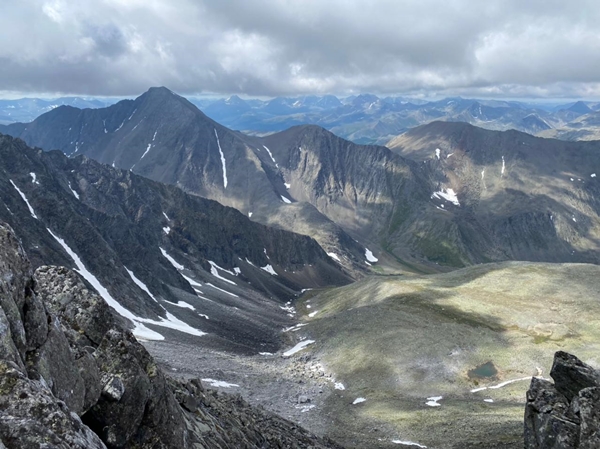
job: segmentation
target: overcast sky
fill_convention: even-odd
[[[600,3],[596,0],[414,0],[361,0],[0,0],[0,95],[71,94],[101,96],[135,96],[154,86],[164,85],[183,95],[206,93],[264,96],[331,93],[338,94],[363,93],[439,96],[454,95],[492,97],[600,98]]]

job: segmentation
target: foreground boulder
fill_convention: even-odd
[[[581,361],[576,356],[560,351],[555,354],[551,375],[555,384],[540,378],[533,378],[527,394],[527,402],[525,412],[525,449],[587,449],[600,448],[600,372]]]
[[[100,296],[88,289],[76,273],[63,267],[40,267],[33,274],[23,249],[9,226],[0,223],[0,448],[17,449],[57,448],[61,449],[164,448],[340,448],[335,443],[316,437],[293,423],[251,406],[240,398],[206,391],[198,379],[184,383],[166,378],[145,349],[113,316],[109,307]]]

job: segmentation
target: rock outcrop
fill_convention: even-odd
[[[600,447],[600,372],[567,353],[560,351],[555,354],[554,362],[550,373],[555,383],[539,378],[534,377],[527,395],[527,402],[525,412],[525,449],[590,449]]]
[[[198,379],[184,383],[166,378],[142,345],[119,322],[103,299],[85,285],[76,273],[63,267],[42,266],[33,272],[22,246],[8,225],[0,224],[0,446],[9,449],[58,448],[62,449],[139,448],[309,448],[335,448],[340,446],[310,434],[293,423],[251,407],[239,397],[232,397],[205,390]]]

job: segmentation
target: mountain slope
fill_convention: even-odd
[[[431,201],[444,210],[439,212],[439,219],[457,230],[478,261],[505,259],[551,261],[576,261],[598,263],[600,227],[600,185],[595,171],[600,171],[600,144],[596,142],[567,142],[539,138],[515,131],[497,132],[480,129],[464,123],[435,122],[415,129],[391,141],[388,146],[399,154],[421,162],[432,186]]]
[[[0,218],[16,229],[35,266],[46,264],[58,264],[78,269],[95,288],[105,291],[103,295],[120,314],[134,323],[137,335],[146,338],[201,338],[204,343],[239,351],[257,352],[267,347],[274,352],[280,344],[280,328],[290,321],[280,306],[302,288],[346,283],[349,279],[312,239],[252,222],[235,210],[196,196],[189,196],[178,189],[151,181],[128,172],[106,166],[85,157],[68,158],[59,152],[45,152],[28,148],[22,141],[0,135],[0,188],[3,203],[0,208]]]
[[[252,407],[240,398],[205,390],[199,379],[179,381],[168,378],[141,344],[112,318],[109,306],[101,297],[87,289],[77,274],[63,267],[42,266],[33,272],[23,248],[8,225],[0,222],[0,323],[2,330],[0,351],[0,447],[10,449],[54,448],[59,449],[97,449],[116,448],[130,449],[231,448],[340,448],[334,442],[312,435],[294,423]]]

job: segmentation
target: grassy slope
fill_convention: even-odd
[[[532,375],[540,368],[547,378],[553,354],[558,349],[572,351],[589,363],[600,367],[600,266],[578,264],[541,264],[513,262],[476,266],[450,273],[416,277],[371,277],[349,286],[328,291],[300,303],[299,311],[318,312],[313,318],[305,317],[309,325],[303,329],[317,342],[312,348],[347,389],[331,396],[326,411],[332,418],[332,436],[350,447],[399,447],[388,443],[390,438],[409,439],[433,447],[521,447],[523,407],[528,381],[517,382],[501,388],[471,394],[470,389]],[[477,381],[468,378],[467,371],[492,360],[499,372],[496,378]],[[426,407],[426,397],[444,395],[441,407]],[[367,398],[366,403],[351,406],[353,399],[360,396]],[[494,403],[483,402],[484,398],[493,399]]]

